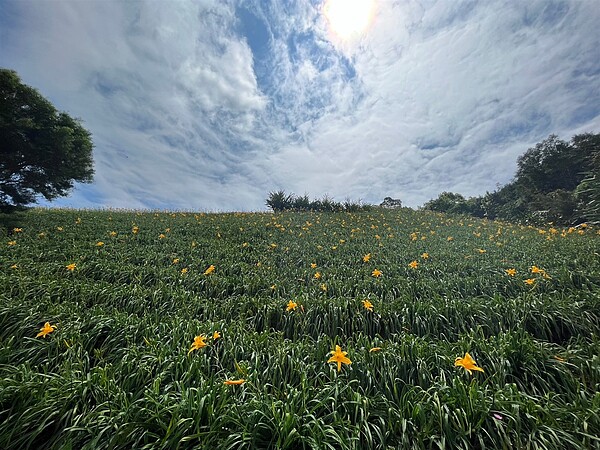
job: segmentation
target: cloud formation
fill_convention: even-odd
[[[533,0],[524,4],[507,1],[377,1],[374,19],[367,31],[348,40],[338,40],[328,27],[320,2],[204,1],[157,2],[77,1],[46,2],[11,0],[5,9],[0,66],[16,69],[26,83],[36,87],[59,108],[83,119],[95,138],[95,183],[77,188],[71,197],[56,202],[68,206],[226,210],[261,210],[269,190],[280,189],[313,196],[329,195],[378,202],[388,195],[402,199],[408,206],[417,206],[446,190],[477,196],[511,180],[518,155],[553,132],[566,139],[579,132],[600,132],[600,30],[600,11],[594,1]]]

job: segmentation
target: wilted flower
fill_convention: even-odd
[[[240,385],[246,382],[245,381],[244,379],[239,379],[237,380],[228,380],[224,381],[224,384],[227,385]]]
[[[9,246],[13,246],[17,244],[17,242],[13,240],[14,241],[9,241],[8,244]]]
[[[371,353],[380,351],[383,349],[380,347],[374,347],[370,349],[369,352],[371,352]]]
[[[351,360],[346,356],[347,352],[341,350],[341,346],[337,345],[335,350],[330,352],[333,356],[326,362],[330,363],[333,362],[337,363],[338,367],[338,373],[341,369],[341,364],[343,363],[348,365],[351,364]]]
[[[46,336],[54,331],[56,327],[55,325],[50,325],[50,323],[46,322],[42,328],[41,328],[39,333],[35,336],[38,337],[43,337],[45,338]]]

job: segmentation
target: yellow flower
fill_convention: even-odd
[[[48,323],[47,321],[42,328],[41,328],[39,333],[35,336],[38,337],[43,337],[45,338],[48,334],[53,332],[55,330],[56,326],[54,325],[50,325],[49,321]]]
[[[505,272],[510,276],[514,276],[516,273],[516,269],[512,268],[508,268],[510,269],[506,269]]]
[[[181,271],[182,274],[186,274],[188,272],[188,268],[182,268]]]
[[[482,253],[486,253],[486,250],[482,249],[478,249],[478,252],[484,254]]]
[[[180,260],[179,258],[174,258],[172,262],[172,264],[178,264]]]
[[[76,267],[76,264],[74,263],[70,263],[72,264],[69,264],[65,266],[67,270],[72,271],[74,271]]]
[[[113,237],[117,236],[117,232],[113,231],[112,231],[108,234],[112,237]]]
[[[426,252],[425,252],[420,256],[424,259],[428,259],[429,258],[429,254]]]
[[[458,367],[462,367],[470,374],[472,374],[472,370],[481,371],[479,372],[484,372],[484,370],[476,365],[476,363],[467,351],[464,358],[457,357],[455,360],[454,366]]]
[[[196,336],[192,345],[189,351],[188,352],[188,356],[193,350],[198,350],[208,345],[206,344],[205,340],[207,338],[203,335],[199,335],[197,336]]]
[[[219,339],[221,336],[220,332],[218,331],[214,331],[213,336],[213,340]]]
[[[297,307],[298,306],[297,303],[292,300],[290,300],[287,305],[286,310],[287,311],[295,310]]]
[[[410,268],[415,269],[418,267],[419,263],[415,260],[408,264],[408,265]]]
[[[453,241],[454,238],[450,236],[447,238],[447,240],[448,242]]]
[[[164,239],[166,236],[165,235],[161,233],[161,234],[158,235],[159,239]]]
[[[17,244],[17,242],[13,240],[14,241],[9,241],[8,244],[9,246],[13,246]]]
[[[22,228],[14,228],[13,231],[14,233],[18,233],[22,232]]]
[[[11,267],[11,269],[17,269],[18,267],[18,265],[17,264],[13,264]]]
[[[382,348],[380,347],[374,347],[370,349],[369,352],[377,352],[382,350]]]
[[[312,263],[311,262],[310,267],[314,269],[315,267],[316,269],[317,265],[316,263]]]
[[[325,292],[327,291],[327,285],[323,283],[323,284],[320,285],[321,290]]]
[[[97,247],[101,247],[104,246],[104,242],[100,241],[99,240],[96,244]]]
[[[240,385],[246,382],[245,381],[244,379],[238,379],[236,380],[228,380],[224,381],[224,384],[227,385]]]
[[[61,226],[57,227],[57,231],[63,231],[63,227],[59,227]]]
[[[366,263],[370,261],[371,257],[371,253],[367,253],[369,254],[364,255],[362,259],[364,260],[362,261]]]
[[[544,273],[544,271],[536,266],[535,265],[531,267],[531,272],[534,273]]]
[[[535,279],[532,278],[524,280],[524,284],[525,283],[529,285],[533,285],[535,283]]]
[[[205,270],[204,275],[208,275],[214,272],[215,270],[215,266],[213,265],[211,265]]]
[[[373,304],[367,299],[366,299],[362,301],[364,308],[372,312],[373,310]]]
[[[372,273],[372,276],[376,278],[380,277],[383,273],[383,272],[377,269],[374,269]]]
[[[341,346],[337,345],[335,350],[330,352],[333,356],[326,362],[330,363],[333,362],[337,363],[338,367],[338,373],[341,369],[341,364],[343,363],[348,365],[351,364],[351,360],[346,356],[347,352],[341,350]]]
[[[314,275],[315,280],[316,279],[320,279],[322,276],[320,272],[316,272]]]
[[[249,243],[248,242],[244,242],[242,245],[243,248],[245,248],[249,246]]]
[[[139,230],[139,227],[138,226],[134,226],[132,229],[132,233],[134,234],[138,234]]]

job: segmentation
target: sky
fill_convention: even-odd
[[[92,184],[77,184],[71,195],[50,203],[61,207],[189,210],[196,211],[263,211],[269,192],[282,189],[289,193],[378,204],[387,196],[401,199],[405,206],[417,207],[446,190],[476,197],[512,181],[518,156],[553,133],[568,141],[575,134],[600,131],[600,0],[346,0],[341,8],[320,0],[0,0],[0,67],[16,70],[24,83],[36,88],[60,110],[80,119],[93,136],[95,177]]]

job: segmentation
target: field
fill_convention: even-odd
[[[600,233],[597,227],[542,229],[409,210],[351,213],[214,214],[52,210],[34,209],[15,217],[3,217],[0,250],[0,449],[156,449],[201,448],[211,449],[266,448],[297,449],[421,448],[586,449],[600,447]]]

